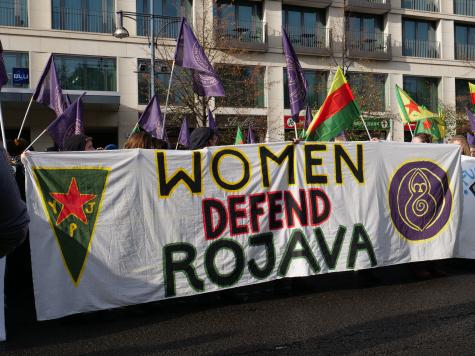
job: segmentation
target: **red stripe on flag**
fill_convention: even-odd
[[[471,103],[475,105],[475,93],[470,93],[471,97]]]
[[[319,113],[318,121],[313,121],[309,128],[309,131],[314,131],[320,124],[340,111],[346,106],[350,103],[354,101],[354,96],[347,82],[345,84],[340,87],[327,97]]]

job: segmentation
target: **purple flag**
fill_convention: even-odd
[[[472,133],[467,133],[467,141],[470,147],[471,145],[471,147],[475,146],[475,135],[471,134]]]
[[[217,133],[218,130],[216,122],[212,113],[210,109],[208,108],[207,112],[208,122],[208,127],[215,131]]]
[[[160,107],[158,96],[155,94],[150,101],[142,114],[139,119],[138,124],[140,128],[141,128],[152,136],[158,139],[164,140],[165,142],[169,143],[167,134],[165,129],[163,126],[163,119]]]
[[[475,115],[472,111],[467,108],[466,107],[467,116],[469,120],[471,126],[472,132],[475,132]]]
[[[304,73],[296,54],[285,30],[282,27],[282,37],[284,53],[286,60],[287,68],[288,86],[291,114],[293,118],[297,118],[300,111],[304,108],[308,85],[304,75]]]
[[[47,130],[49,134],[53,139],[56,145],[62,150],[65,142],[70,136],[84,133],[83,117],[82,104],[82,99],[85,94],[84,92],[80,97],[73,102],[69,107],[48,126]]]
[[[181,127],[178,138],[178,144],[180,144],[186,148],[190,148],[190,137],[187,114],[183,119]]]
[[[5,66],[3,56],[3,47],[0,40],[0,90],[8,81],[8,77]]]
[[[57,74],[53,58],[53,55],[51,55],[43,72],[37,85],[36,90],[33,96],[33,100],[39,103],[46,105],[55,111],[56,115],[59,116],[63,113],[68,106],[64,98],[57,76]]]
[[[224,96],[224,89],[219,77],[213,68],[204,51],[187,22],[186,18],[183,17],[182,20],[174,56],[175,64],[181,67],[192,69],[193,85],[194,92],[200,96]]]
[[[312,113],[310,108],[307,104],[306,109],[306,114],[304,124],[304,129],[307,130],[310,124],[313,120]]]
[[[247,144],[253,144],[257,143],[256,140],[254,131],[251,126],[249,126],[247,136],[247,141],[246,139]]]

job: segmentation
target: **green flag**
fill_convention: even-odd
[[[426,133],[432,135],[433,139],[433,141],[438,141],[442,139],[440,131],[438,126],[434,119],[427,118],[427,119],[418,120],[416,125],[415,134],[422,133]]]
[[[235,145],[244,144],[244,136],[239,126],[238,128],[235,139]]]

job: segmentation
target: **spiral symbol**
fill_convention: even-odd
[[[414,202],[412,205],[412,209],[415,215],[419,217],[421,217],[427,214],[429,210],[429,202],[423,199],[423,197],[418,197]]]

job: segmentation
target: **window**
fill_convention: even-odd
[[[457,23],[455,25],[455,59],[462,60],[471,60],[475,59],[475,26],[468,25]]]
[[[439,12],[439,0],[401,0],[401,7],[404,8],[418,10],[422,11]],[[443,0],[446,1],[448,0]]]
[[[475,16],[475,2],[472,0],[454,0],[454,14],[464,15],[469,16]]]
[[[383,18],[380,16],[361,14],[350,14],[348,17],[348,22],[347,45],[350,49],[356,49],[362,51],[369,51],[373,52],[377,49],[385,48],[385,42],[383,30]]]
[[[232,40],[238,40],[244,42],[259,43],[264,42],[264,29],[262,19],[262,3],[251,1],[218,0],[217,5],[218,31],[226,38]]]
[[[436,26],[435,22],[421,20],[407,19],[403,19],[403,56],[411,56],[433,58],[439,58],[439,43],[435,41]]]
[[[115,30],[114,13],[114,0],[52,0],[52,25],[53,29],[87,32],[107,33],[111,33]]]
[[[475,79],[457,79],[455,80],[456,90],[456,111],[465,113],[465,108],[468,107],[472,107],[471,101],[471,97],[469,91],[468,84],[469,82],[474,83],[475,83]]]
[[[18,73],[24,77],[28,75],[29,78],[29,58],[28,53],[20,52],[4,52],[3,54],[5,66],[8,76],[8,81],[5,87],[28,88],[29,86],[29,80],[26,80],[26,78],[21,78],[24,80],[14,81],[17,83],[14,83],[13,76],[14,68],[16,73]]]
[[[327,93],[327,83],[328,73],[324,71],[304,70],[304,76],[308,83],[307,100],[308,105],[312,108],[319,108],[323,103],[326,97]],[[290,109],[290,103],[288,91],[288,81],[287,72],[284,68],[284,105],[285,109]]]
[[[104,57],[90,57],[63,55],[55,55],[54,58],[60,82],[63,89],[78,90],[105,91],[117,91],[116,78],[116,59]]]
[[[180,105],[182,102],[183,95],[188,96],[194,95],[191,91],[182,90],[178,94],[178,88],[184,88],[183,82],[190,82],[188,88],[192,88],[190,70],[175,66],[174,71],[174,77],[169,98],[169,104],[176,105]],[[158,95],[161,104],[165,106],[171,70],[171,63],[163,62],[165,61],[156,60],[155,65],[155,91]],[[150,65],[151,61],[148,59],[138,59],[138,103],[144,105],[150,101]]]
[[[416,103],[426,106],[429,110],[433,112],[437,112],[438,108],[438,85],[439,79],[430,77],[421,77],[403,76],[403,88]]]
[[[0,26],[7,26],[28,27],[28,15],[27,0],[0,0]]]
[[[216,97],[217,105],[227,107],[265,108],[264,91],[264,86],[265,68],[261,67],[241,66],[222,66],[217,68],[225,90],[226,96],[222,97]]]
[[[164,38],[177,38],[180,24],[179,20],[182,16],[187,17],[189,23],[191,23],[192,9],[192,0],[153,0],[153,4],[154,14],[161,16],[154,19],[154,32],[156,36]],[[137,16],[137,34],[140,36],[149,36],[150,27],[149,20],[141,16]],[[139,13],[150,14],[150,0],[136,0],[136,11]]]
[[[358,104],[362,112],[385,112],[385,85],[387,76],[385,74],[367,73],[361,73],[349,72],[347,75],[347,79]]]
[[[289,38],[293,45],[305,47],[325,47],[326,41],[325,16],[325,12],[314,8],[310,8],[291,6],[283,6],[282,17],[283,15],[283,23],[289,37]]]

